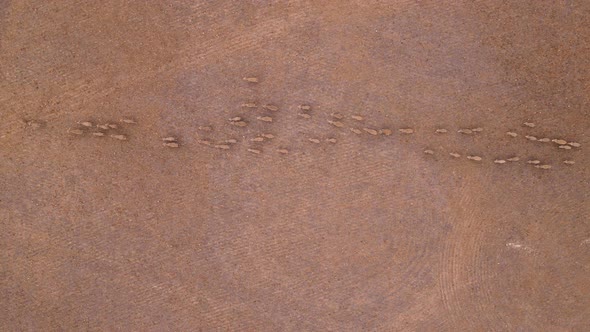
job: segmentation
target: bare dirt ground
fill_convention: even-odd
[[[69,331],[84,330],[159,331],[588,331],[590,320],[590,1],[367,1],[0,1],[0,331]],[[173,137],[180,147],[164,147],[162,137]]]

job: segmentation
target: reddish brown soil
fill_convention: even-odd
[[[75,331],[79,330],[166,331],[588,331],[590,319],[590,1],[392,1],[44,1],[0,1],[0,331]],[[581,147],[560,150],[557,144],[526,140],[524,135],[581,143]],[[97,124],[116,123],[119,127],[106,130],[79,125],[85,120]],[[327,123],[334,111],[343,114],[342,128]],[[161,137],[177,137],[179,148],[164,147]],[[483,131],[463,135],[456,130],[480,127]],[[240,116],[246,126],[232,125],[227,119]],[[535,168],[529,161],[537,160],[551,169]],[[276,104],[278,112],[261,108],[262,104]],[[251,140],[262,134],[273,134],[261,142]],[[517,156],[518,162],[493,163]],[[244,77],[258,77],[258,83],[243,81]],[[118,122],[126,116],[138,124]],[[437,128],[449,129],[446,134],[434,134]],[[393,131],[389,136],[377,132],[383,128]],[[245,103],[257,103],[257,108],[241,107]]]

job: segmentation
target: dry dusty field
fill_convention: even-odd
[[[0,0],[0,331],[589,331],[590,321],[590,2],[569,0],[339,1],[160,1]]]

